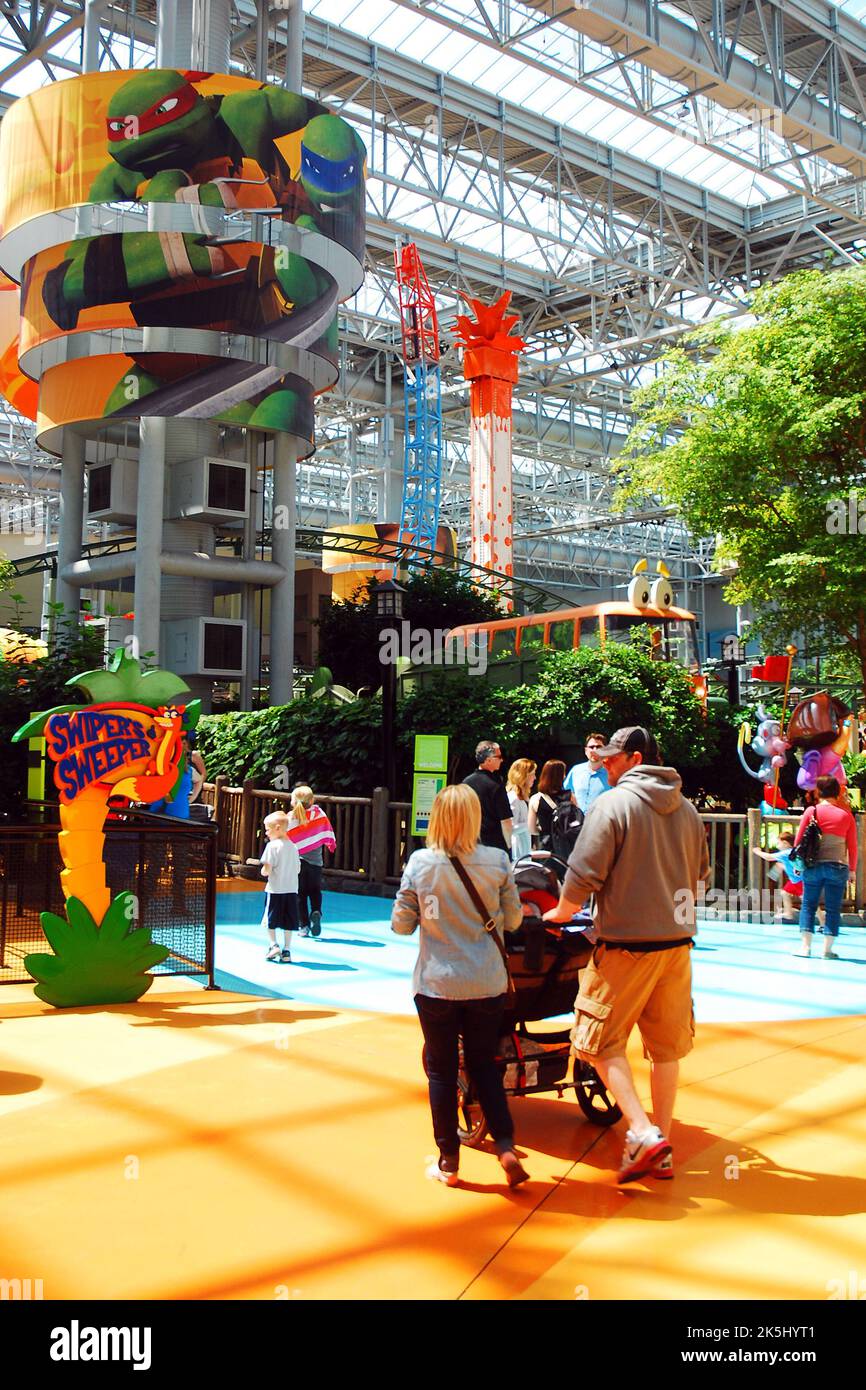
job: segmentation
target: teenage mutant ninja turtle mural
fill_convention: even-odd
[[[194,82],[209,75],[159,69],[135,75],[114,94],[107,109],[108,165],[94,178],[88,201],[188,202],[233,209],[250,204],[244,193],[252,187],[254,200],[274,203],[287,219],[302,227],[321,232],[357,251],[358,212],[363,193],[364,148],[352,129],[343,120],[301,95],[271,85],[223,94],[201,95]],[[301,130],[300,168],[295,179],[276,141]]]
[[[151,71],[98,73],[62,81],[13,103],[0,128],[0,267],[22,285],[22,314],[17,359],[21,371],[38,379],[37,436],[44,448],[57,451],[62,426],[146,414],[212,419],[258,428],[284,430],[312,443],[312,400],[336,380],[336,315],[339,304],[359,288],[363,275],[365,151],[351,126],[302,94],[231,75],[163,68]],[[86,203],[115,204],[119,202],[192,204],[187,229],[126,231],[51,245],[56,214]],[[119,337],[119,330],[151,328],[225,334],[219,346],[171,337],[155,353],[147,338]],[[42,346],[75,331],[101,334],[89,356],[60,360]],[[212,214],[261,213],[266,234],[256,243],[225,234],[234,225]],[[248,340],[264,339],[278,348],[264,354]]]

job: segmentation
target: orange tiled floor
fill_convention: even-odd
[[[160,981],[141,1005],[58,1013],[38,1004],[25,986],[5,989],[0,1000],[0,1100],[4,1137],[0,1173],[4,1194],[0,1277],[41,1278],[47,1297],[460,1298],[826,1298],[828,1282],[859,1266],[866,1239],[866,1134],[866,1019],[814,1020],[754,1027],[705,1026],[684,1071],[675,1182],[618,1191],[610,1178],[621,1148],[620,1130],[601,1132],[583,1121],[573,1099],[535,1098],[516,1103],[519,1137],[534,1179],[529,1187],[512,1194],[499,1181],[499,1166],[488,1152],[464,1152],[462,1188],[451,1190],[424,1180],[422,1160],[432,1147],[414,1020],[289,1006],[286,1002],[204,993],[180,981]]]

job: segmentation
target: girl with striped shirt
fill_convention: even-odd
[[[300,869],[298,900],[301,936],[319,937],[321,933],[322,899],[323,848],[335,852],[336,844],[333,828],[325,812],[315,804],[313,791],[309,786],[299,785],[292,791],[288,836],[298,850],[300,857]]]

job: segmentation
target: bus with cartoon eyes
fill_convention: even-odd
[[[451,630],[446,640],[445,662],[461,663],[468,645],[474,652],[484,647],[488,666],[503,661],[541,656],[546,650],[570,650],[582,647],[604,648],[608,643],[627,644],[645,634],[646,648],[654,658],[678,663],[690,673],[696,696],[705,704],[707,693],[706,679],[701,673],[695,614],[674,606],[672,589],[666,576],[652,582],[638,574],[631,582],[627,601],[614,600],[563,610],[461,625]]]

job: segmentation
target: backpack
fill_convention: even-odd
[[[815,812],[805,829],[799,844],[793,853],[800,864],[806,867],[811,867],[819,862],[819,854],[822,837],[822,832]]]
[[[584,821],[584,814],[572,801],[567,793],[559,799],[552,815],[550,836],[552,852],[556,857],[567,861],[578,837]]]

